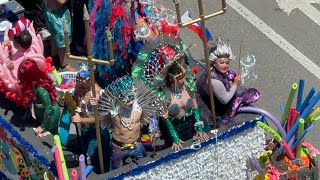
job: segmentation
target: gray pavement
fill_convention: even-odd
[[[242,51],[242,55],[253,54],[256,56],[257,62],[254,68],[258,78],[252,85],[260,90],[262,96],[255,106],[259,107],[268,111],[280,119],[281,115],[279,108],[279,104],[285,104],[293,82],[298,82],[300,77],[305,77],[305,95],[309,90],[313,84],[319,90],[319,79],[312,73],[298,62],[290,55],[273,41],[230,6],[228,5],[227,13],[221,16],[213,18],[207,21],[207,26],[213,36],[221,35],[228,39],[237,58],[231,65],[231,69],[237,69],[241,35],[243,40],[241,45]],[[320,62],[318,54],[320,45],[320,27],[303,12],[298,9],[293,10],[290,15],[280,10],[275,0],[268,1],[262,0],[229,0],[228,3],[239,2],[297,49],[318,66]],[[195,43],[197,46],[191,49],[192,55],[197,59],[203,59],[203,51],[202,43],[196,34],[187,29],[181,29],[181,37],[188,43]],[[320,140],[317,134],[320,126],[320,122],[316,122],[312,131],[308,133],[306,140],[312,144],[320,150]],[[193,17],[197,17],[198,13],[197,5],[197,1],[186,0],[182,0],[182,15],[187,9],[191,12]],[[31,129],[27,129],[23,133],[28,140],[33,144],[39,146],[39,150],[50,157],[48,150],[39,145],[41,140],[35,138]],[[204,0],[205,5],[204,8],[207,13],[220,6],[221,3],[217,1],[212,5],[212,1]],[[166,7],[174,8],[172,1],[167,1],[161,0],[160,3]],[[53,143],[52,137],[46,137],[45,141]],[[109,177],[115,174],[119,173],[119,169],[111,174],[106,175]],[[92,175],[88,179],[93,179],[98,176]],[[313,6],[320,10],[320,6],[317,4]],[[105,175],[100,175],[99,178],[106,177]],[[246,119],[250,117],[242,117]],[[320,67],[313,67],[316,69]],[[122,168],[127,169],[128,167]]]

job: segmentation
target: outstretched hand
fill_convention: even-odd
[[[44,131],[40,125],[39,127],[35,128],[33,128],[33,129],[35,133],[38,137],[42,138],[51,133],[45,132]]]
[[[173,143],[172,148],[173,150],[177,151],[182,149],[183,148],[182,144],[186,143],[180,139],[179,142],[179,144]]]
[[[42,130],[41,126],[40,126],[36,128],[34,128],[34,131],[36,135],[40,135],[42,133],[43,129]]]
[[[196,137],[200,137],[201,141],[205,141],[209,139],[209,136],[204,132],[202,133],[197,131],[196,133]]]

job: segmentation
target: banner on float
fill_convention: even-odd
[[[28,179],[37,180],[44,179],[45,173],[49,179],[53,179],[51,168],[49,161],[17,132],[7,121],[0,116],[0,170],[1,174],[0,175],[1,179],[5,179],[4,175],[5,176],[11,179]]]

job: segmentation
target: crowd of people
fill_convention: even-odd
[[[141,158],[146,156],[145,148],[141,140],[142,133],[145,128],[150,137],[159,137],[164,140],[165,146],[177,150],[182,149],[185,141],[194,138],[204,141],[208,140],[207,130],[206,126],[213,123],[203,120],[198,101],[204,101],[206,105],[210,107],[207,76],[204,72],[196,82],[190,66],[192,59],[189,48],[180,38],[176,20],[169,19],[175,16],[174,12],[161,6],[156,6],[150,1],[139,0],[135,1],[121,0],[116,1],[96,0],[85,1],[49,0],[44,3],[40,0],[21,2],[27,12],[33,11],[36,15],[32,23],[30,19],[22,18],[18,21],[8,25],[0,50],[0,92],[6,99],[25,111],[25,117],[32,116],[40,125],[34,128],[37,136],[43,136],[45,132],[59,135],[63,145],[71,149],[77,149],[80,145],[82,153],[88,155],[97,172],[99,171],[97,157],[97,143],[94,131],[95,127],[94,106],[98,106],[105,163],[108,170],[120,167],[128,157]],[[236,114],[236,109],[247,101],[239,90],[241,79],[239,74],[229,70],[230,64],[235,57],[229,45],[223,38],[219,37],[209,43],[209,48],[211,67],[211,79],[213,87],[215,107],[219,126],[228,126]],[[86,46],[84,42],[84,27],[80,19],[83,5],[87,5],[90,13],[90,35],[94,57],[98,59],[109,59],[108,48],[112,48],[114,52],[115,65],[111,66],[96,64],[94,70],[96,83],[95,88],[97,97],[93,98],[90,74],[90,69],[86,63],[82,63],[78,69],[69,65],[65,52],[65,45],[63,27],[63,22],[66,22],[69,38],[74,45],[73,52]],[[57,84],[49,74],[53,64],[58,71],[77,71],[75,86],[70,98],[65,96],[65,101],[62,112],[57,102],[58,96],[56,88]],[[49,57],[44,56],[43,40],[51,40],[51,53]],[[109,27],[113,38],[113,47],[108,47],[105,31],[105,27]],[[76,126],[79,131],[75,137],[71,136],[69,132],[71,126]],[[196,93],[199,93],[201,98],[197,99]],[[75,141],[80,144],[75,145]]]

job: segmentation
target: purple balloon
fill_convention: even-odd
[[[256,107],[248,106],[243,106],[238,109],[237,113],[247,113],[258,114],[262,114],[264,115],[272,121],[276,126],[280,132],[282,137],[286,137],[286,133],[282,126],[281,125],[279,120],[274,116],[270,113],[262,109]]]
[[[252,164],[255,168],[259,174],[264,174],[264,172],[259,163],[257,159],[255,158],[257,157],[251,156],[250,159]]]

